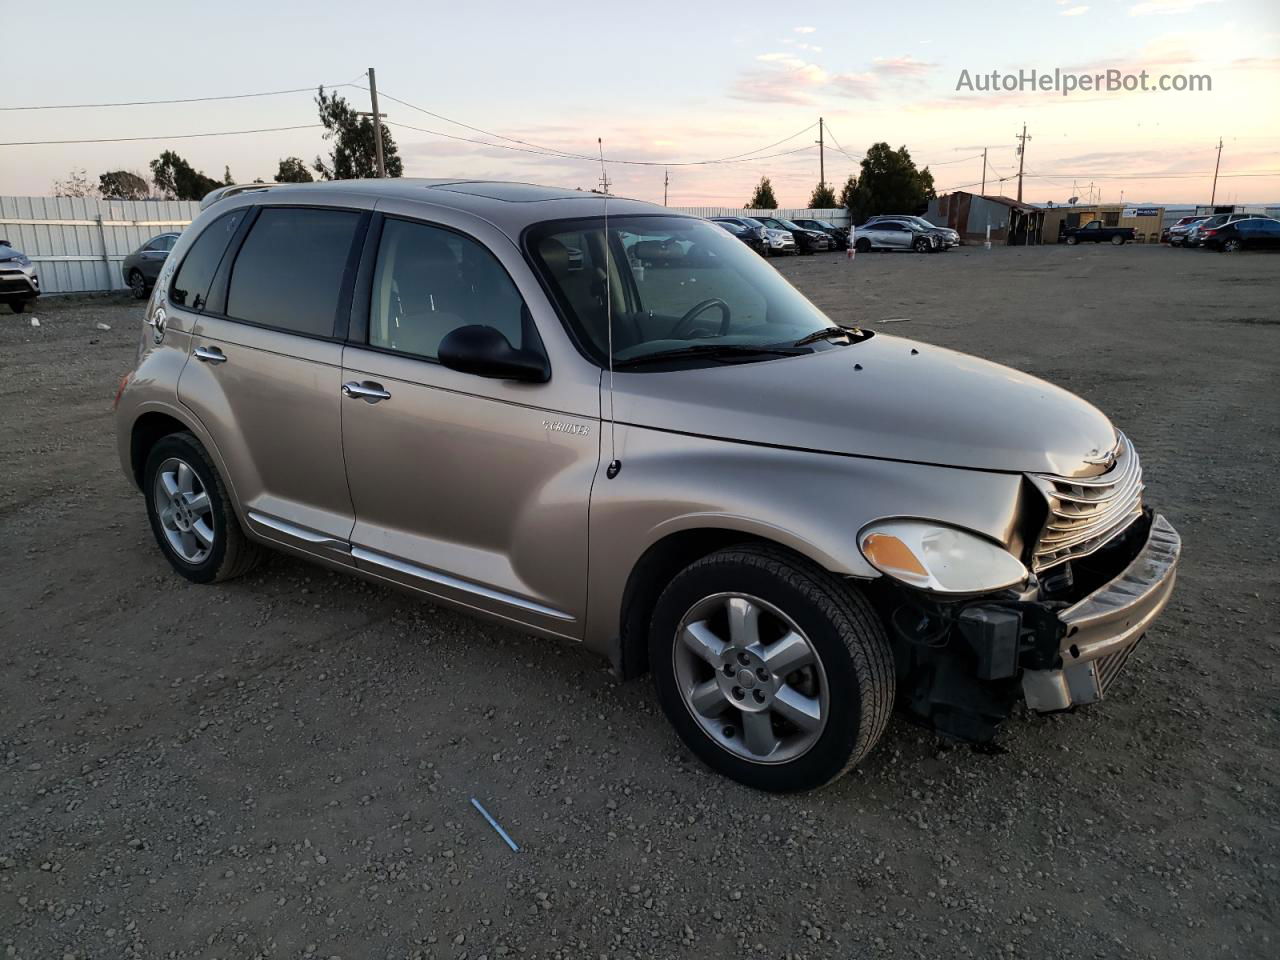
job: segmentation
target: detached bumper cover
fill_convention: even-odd
[[[1057,615],[1065,629],[1061,652],[1061,669],[1023,671],[1022,690],[1029,708],[1044,712],[1062,710],[1100,700],[1138,642],[1166,606],[1173,591],[1182,541],[1175,529],[1162,515],[1154,516],[1146,543],[1135,558],[1117,577]]]

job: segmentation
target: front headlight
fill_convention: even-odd
[[[944,594],[969,594],[996,591],[1024,582],[1029,573],[1021,563],[998,544],[972,533],[932,522],[913,520],[876,521],[864,528],[859,536],[859,547],[869,563],[884,574],[916,588]]]

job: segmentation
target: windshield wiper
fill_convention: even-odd
[[[654,362],[692,358],[724,358],[759,356],[763,355],[784,356],[799,355],[805,351],[796,350],[788,346],[775,346],[736,344],[701,344],[691,346],[659,351],[614,362],[614,368],[619,369]]]
[[[840,336],[850,338],[857,335],[858,331],[839,326],[822,328],[794,342],[793,346],[798,347],[810,344],[815,342]]]

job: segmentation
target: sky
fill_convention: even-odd
[[[1024,199],[1208,203],[1219,139],[1223,144],[1217,202],[1280,202],[1280,7],[1276,0],[1025,0],[977,3],[841,0],[819,4],[647,0],[643,3],[551,4],[385,0],[369,7],[326,0],[270,4],[45,0],[38,29],[5,49],[0,107],[211,97],[299,89],[282,95],[180,104],[45,110],[0,110],[0,195],[45,195],[73,169],[146,171],[150,160],[168,148],[219,180],[228,165],[238,182],[273,178],[279,158],[296,155],[310,162],[328,150],[319,128],[171,140],[177,135],[315,125],[314,87],[325,83],[367,111],[364,70],[375,67],[382,105],[409,176],[517,180],[591,189],[601,180],[599,161],[547,155],[550,151],[594,158],[601,138],[613,193],[662,202],[665,173],[671,206],[742,206],[761,175],[770,177],[781,206],[804,206],[819,177],[818,117],[825,121],[825,179],[839,188],[874,141],[907,147],[917,164],[930,166],[937,188],[979,191],[987,147],[987,193],[1015,196],[1018,136],[1026,124]],[[1210,91],[982,91],[982,76],[1055,71],[1077,74],[1148,71],[1149,78],[1208,75]],[[158,137],[135,142],[19,145],[18,141]]]

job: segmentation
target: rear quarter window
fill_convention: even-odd
[[[170,299],[173,304],[197,311],[205,309],[210,286],[231,240],[246,215],[246,210],[237,210],[224,215],[215,220],[204,229],[189,249],[175,275],[170,291]]]

